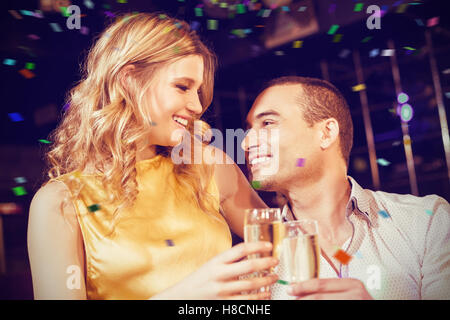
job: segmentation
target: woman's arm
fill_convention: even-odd
[[[68,190],[62,182],[52,182],[39,189],[33,198],[30,207],[28,230],[28,250],[32,275],[34,299],[86,299],[85,278],[84,269],[85,261],[82,237],[81,232],[73,205],[70,201],[64,201],[64,199],[70,199]]]
[[[219,190],[220,196],[221,206],[223,210],[224,216],[233,232],[242,238],[243,238],[244,217],[245,209],[256,208],[266,208],[267,206],[261,199],[255,190],[250,185],[248,181],[242,172],[232,159],[221,150],[215,147],[214,150],[223,156],[224,164],[215,164],[215,172],[214,177]]]

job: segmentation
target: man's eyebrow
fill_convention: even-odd
[[[278,117],[281,115],[276,111],[271,109],[266,111],[265,111],[258,114],[254,117],[256,121],[264,117],[269,116],[274,116]],[[251,125],[250,124],[247,119],[245,123],[246,125],[246,129],[249,129]]]

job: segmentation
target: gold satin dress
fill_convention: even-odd
[[[173,172],[173,164],[170,158],[158,155],[154,158],[136,162],[137,180],[139,193],[133,207],[120,211],[120,218],[113,229],[113,214],[115,207],[103,204],[106,195],[98,175],[88,175],[75,172],[63,175],[55,179],[64,182],[72,193],[73,184],[77,179],[81,181],[83,187],[74,203],[84,242],[86,261],[86,290],[88,299],[147,299],[180,281],[213,257],[230,248],[232,244],[231,233],[225,220],[219,212],[219,195],[217,186],[213,178],[209,186],[209,191],[216,200],[214,215],[203,212],[176,182]],[[99,205],[97,211],[93,205]]]

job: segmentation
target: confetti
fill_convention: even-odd
[[[375,57],[379,55],[380,51],[379,49],[374,49],[370,51],[369,54],[370,57]]]
[[[12,188],[13,191],[16,196],[20,196],[28,194],[27,193],[24,187],[20,186]]]
[[[354,8],[354,12],[361,12],[364,6],[364,4],[362,3],[356,3]]]
[[[9,113],[8,115],[13,122],[19,122],[24,120],[22,116],[21,117],[20,113]]]
[[[16,60],[12,59],[4,59],[3,64],[12,66],[16,64]]]
[[[60,26],[59,27],[58,23],[50,23],[50,25],[52,28],[54,32],[62,32],[62,30]]]
[[[418,26],[419,25],[420,26],[424,26],[424,24],[422,20],[420,19],[415,19],[415,20]]]
[[[65,7],[61,6],[60,9],[60,10],[62,14],[62,16],[67,17],[71,16],[70,15],[67,11],[67,7]]]
[[[402,4],[397,8],[396,13],[404,13],[406,10],[408,6],[408,4]]]
[[[302,6],[298,9],[299,12],[303,12],[308,8],[306,6]]]
[[[166,240],[165,241],[167,246],[174,246],[174,244],[173,240],[169,239],[168,239]]]
[[[109,11],[105,11],[104,14],[109,17],[111,18],[115,17],[115,14]]]
[[[236,9],[237,13],[240,14],[244,14],[246,12],[245,7],[243,4],[237,4]]]
[[[409,135],[405,135],[403,140],[405,145],[410,145],[411,143],[411,139]]]
[[[293,48],[301,48],[303,43],[303,41],[294,41],[293,44]]]
[[[412,51],[417,50],[415,48],[407,46],[406,46],[402,48],[404,48],[404,49]]]
[[[192,21],[190,25],[190,29],[193,30],[197,30],[200,25],[200,22],[196,21]]]
[[[361,91],[366,89],[366,88],[365,84],[359,84],[357,85],[352,87],[352,91],[357,92]]]
[[[51,142],[47,140],[43,139],[40,139],[39,142],[47,144],[50,144]]]
[[[284,52],[280,50],[278,50],[273,53],[278,56],[283,56],[284,54]]]
[[[352,256],[348,255],[346,252],[341,249],[339,249],[334,255],[333,257],[335,258],[342,263],[342,264],[347,265],[352,258]]]
[[[198,18],[199,17],[203,16],[203,12],[202,8],[197,7],[193,10],[195,10],[195,14]]]
[[[438,24],[439,24],[439,19],[441,18],[437,17],[433,17],[435,18],[431,18],[427,20],[427,27],[432,27]]]
[[[290,8],[287,6],[282,6],[282,11],[289,12],[290,12]]]
[[[210,30],[217,30],[218,28],[218,20],[212,19],[208,19],[207,22],[207,29]]]
[[[360,253],[358,250],[355,254],[356,257],[360,259],[362,259],[363,258],[361,253]]]
[[[16,10],[8,10],[11,15],[15,18],[19,20],[24,18],[21,17],[23,16],[20,16]]]
[[[280,280],[282,279],[278,280],[277,279],[277,283],[284,285],[289,285],[289,282],[284,280]]]
[[[259,181],[252,181],[251,184],[254,189],[258,189],[261,188],[261,185]]]
[[[83,25],[80,29],[80,33],[84,35],[87,35],[89,32],[89,28],[84,26]]]
[[[345,58],[352,52],[348,49],[345,49],[341,51],[339,55],[340,58]]]
[[[35,64],[30,62],[27,62],[25,66],[25,69],[33,70],[35,66]]]
[[[393,56],[395,51],[393,50],[395,49],[386,49],[382,51],[381,56]]]
[[[37,40],[41,38],[40,37],[36,35],[32,34],[29,34],[27,37],[33,40]]]
[[[333,24],[335,25],[332,25],[327,33],[330,35],[332,35],[338,30],[339,26],[340,25]]]
[[[83,4],[89,9],[93,9],[95,5],[91,0],[84,0]]]
[[[34,16],[34,13],[32,11],[24,10],[20,10],[20,13],[23,15]]]
[[[379,213],[378,214],[384,218],[389,218],[390,216],[386,211],[382,210],[381,210],[377,212]]]
[[[366,37],[360,42],[365,43],[366,43],[372,39],[372,36],[367,36],[369,37]]]
[[[425,211],[430,217],[433,213],[432,210],[425,210]]]
[[[388,161],[383,158],[379,158],[378,160],[377,158],[377,163],[381,165],[382,166],[388,166],[392,163]]]
[[[445,94],[446,98],[450,99],[450,92],[445,92]]]
[[[94,212],[100,210],[100,205],[96,204],[92,204],[94,205],[91,205],[87,207],[90,212]]]
[[[333,42],[336,43],[340,42],[342,38],[343,35],[341,34],[336,34],[333,38]]]
[[[21,75],[28,79],[34,78],[35,74],[27,69],[23,69],[19,71],[18,71]]]
[[[270,16],[272,10],[268,9],[265,9],[262,15],[263,18],[266,18]]]
[[[20,184],[25,183],[28,181],[23,177],[15,177],[14,179],[16,183]]]
[[[123,4],[127,3],[127,0],[117,0],[117,3],[122,3]]]
[[[306,159],[302,158],[298,158],[297,161],[296,166],[299,167],[304,167]]]

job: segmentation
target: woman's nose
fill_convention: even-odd
[[[195,94],[195,97],[191,98],[191,99],[187,104],[187,108],[188,108],[190,112],[197,114],[201,114],[201,113],[203,110],[200,100],[197,94]]]

